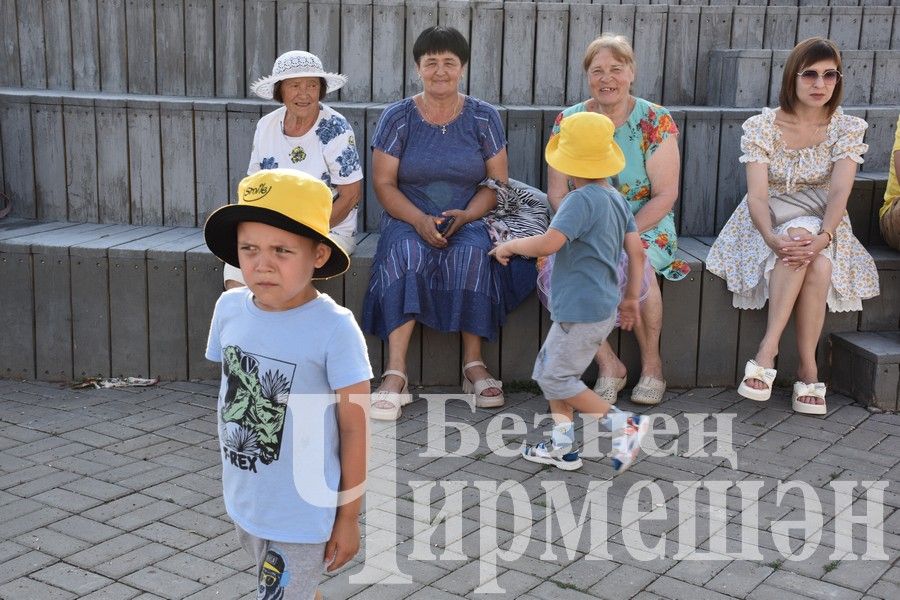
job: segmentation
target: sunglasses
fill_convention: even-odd
[[[820,73],[812,69],[808,69],[798,73],[798,75],[803,82],[809,84],[813,84],[817,82],[820,77],[826,85],[834,85],[842,77],[842,73],[839,71],[834,69],[830,69]]]

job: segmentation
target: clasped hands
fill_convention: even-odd
[[[819,253],[828,246],[828,237],[820,234],[812,234],[804,228],[789,228],[784,234],[773,236],[766,242],[775,253],[778,260],[791,269],[800,270],[809,264],[815,257]]]

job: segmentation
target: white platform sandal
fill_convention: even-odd
[[[738,394],[746,398],[756,401],[768,401],[771,395],[773,384],[777,374],[776,370],[772,368],[766,368],[759,365],[752,359],[747,361],[745,368],[745,373],[737,390]],[[750,387],[746,382],[751,379],[761,380],[767,387],[764,389],[757,389]]]
[[[403,387],[400,393],[378,390],[371,394],[369,415],[371,419],[380,420],[397,420],[401,414],[401,407],[406,405],[412,402],[412,396],[409,392],[408,385],[408,379],[405,373],[395,370],[387,370],[382,375],[382,381],[386,376],[393,375],[399,377],[403,380]],[[377,406],[378,402],[389,406]]]
[[[827,412],[827,407],[825,403],[826,386],[824,383],[818,382],[807,384],[800,381],[794,382],[792,397],[792,407],[795,412],[803,414],[816,415],[825,415]],[[799,401],[800,397],[813,397],[822,399],[823,404],[811,404]]]
[[[482,361],[473,361],[464,365],[462,369],[463,381],[463,392],[475,394],[476,407],[481,408],[495,408],[503,406],[505,401],[502,389],[502,382],[496,379],[490,377],[481,379],[473,382],[467,377],[466,372],[469,368],[477,366],[487,367]],[[500,390],[500,394],[493,396],[487,396],[483,395],[484,390],[494,388]]]

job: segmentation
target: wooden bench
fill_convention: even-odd
[[[731,385],[742,375],[745,361],[753,357],[765,331],[766,310],[737,310],[732,307],[732,294],[726,289],[725,281],[704,269],[702,273],[701,308],[695,317],[700,330],[697,373],[697,385]],[[823,378],[828,376],[825,341],[831,333],[900,328],[900,299],[896,296],[900,291],[900,253],[884,247],[869,247],[878,268],[882,294],[875,298],[863,301],[862,312],[827,313],[817,353],[817,359]],[[777,364],[779,381],[790,384],[798,363],[792,317],[782,338]],[[714,238],[697,238],[683,237],[678,239],[681,250],[690,253],[705,264],[706,257]],[[726,376],[733,367],[731,379]],[[666,312],[666,321],[671,316]]]
[[[201,230],[193,228],[71,223],[5,219],[0,224],[0,305],[15,308],[0,313],[0,356],[4,356],[0,377],[63,380],[99,375],[159,376],[165,379],[210,378],[218,375],[217,367],[203,357],[211,312],[222,285],[221,263],[204,247]],[[667,379],[672,387],[732,385],[744,361],[754,352],[764,329],[765,312],[734,310],[723,281],[703,269],[711,238],[681,237],[678,256],[689,264],[693,272],[681,282],[661,281],[665,317],[661,337],[662,358]],[[511,314],[496,343],[485,344],[485,359],[493,373],[508,381],[529,380],[535,356],[550,324],[549,314],[533,295]],[[828,314],[822,340],[830,333],[900,329],[900,253],[873,247],[882,285],[882,296],[864,302],[863,313]],[[462,349],[458,335],[442,334],[417,326],[409,351],[409,376],[412,384],[459,385]],[[362,234],[349,271],[341,277],[318,283],[316,287],[360,315],[378,240],[377,233]],[[638,375],[638,351],[633,335],[614,331],[610,340],[628,367],[631,385]],[[777,362],[781,374],[788,378],[797,364],[790,327]],[[384,349],[380,340],[367,335],[371,362],[377,375],[383,367]],[[823,366],[825,346],[820,351]]]
[[[231,101],[126,95],[97,98],[85,93],[0,90],[0,151],[5,192],[14,200],[14,215],[35,219],[196,227],[202,225],[211,210],[229,201],[246,170],[256,123],[262,114],[276,107],[274,103],[250,100]],[[744,167],[738,161],[742,121],[759,111],[744,108],[672,107],[672,116],[681,131],[682,170],[680,199],[674,211],[682,235],[708,236],[717,234],[745,192]],[[500,106],[499,110],[509,139],[510,176],[546,190],[546,165],[542,154],[560,106]],[[900,106],[848,109],[847,113],[866,118],[870,126],[865,139],[870,146],[861,169],[870,178],[884,178]],[[384,104],[334,104],[352,123],[360,148],[369,148]],[[362,231],[377,231],[382,210],[373,193],[370,152],[359,152],[367,180],[358,229]]]
[[[212,307],[222,287],[220,262],[206,250],[200,229],[167,227],[8,220],[0,221],[0,305],[6,307],[0,318],[0,353],[4,358],[0,376],[60,380],[99,375],[161,376],[167,379],[208,378],[218,373],[203,357]]]

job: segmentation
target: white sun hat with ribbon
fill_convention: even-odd
[[[345,75],[324,71],[321,60],[314,54],[300,50],[293,50],[284,53],[277,58],[273,66],[272,74],[258,80],[251,85],[251,91],[256,95],[265,99],[273,99],[274,87],[276,83],[287,79],[303,77],[318,77],[324,79],[326,83],[326,94],[339,89],[349,81]]]

